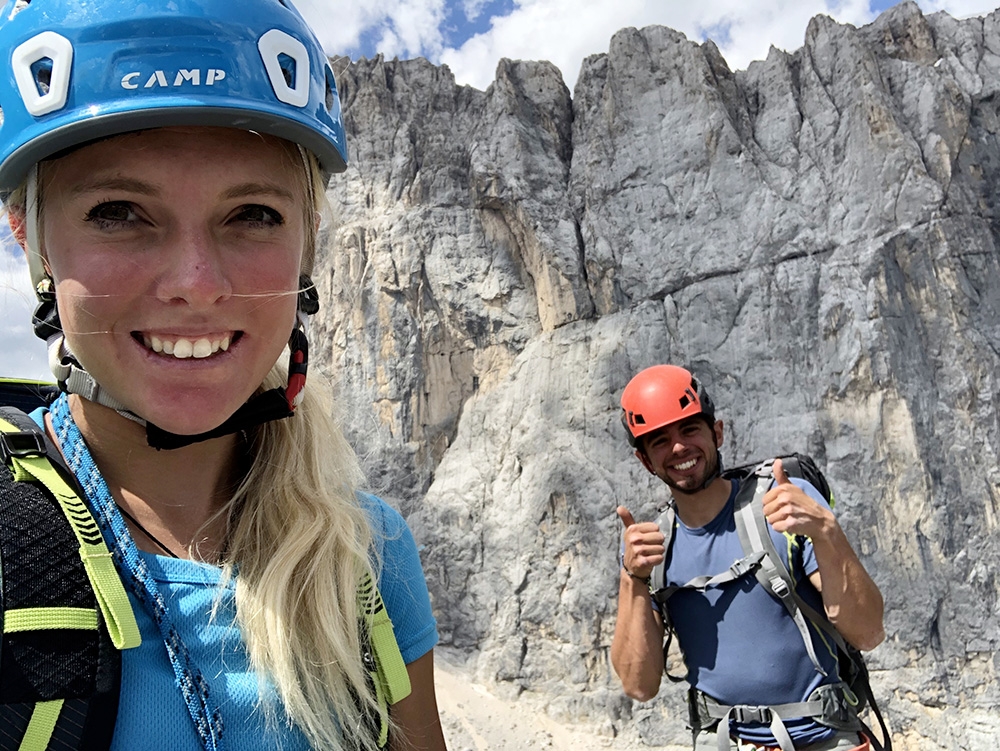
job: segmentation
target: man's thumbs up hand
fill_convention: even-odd
[[[796,535],[804,535],[814,539],[827,531],[830,524],[836,524],[832,512],[818,503],[790,480],[784,469],[780,459],[776,459],[772,468],[774,484],[764,496],[762,500],[764,513],[768,521],[776,531]]]
[[[665,553],[663,533],[655,522],[645,522],[637,523],[629,510],[623,506],[618,506],[616,512],[624,526],[622,562],[625,570],[635,578],[644,579],[649,577],[655,565],[663,561]]]
[[[780,485],[793,484],[785,472],[783,466],[781,458],[775,460],[772,468],[772,472],[776,485]]]

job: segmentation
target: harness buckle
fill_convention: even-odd
[[[46,455],[46,449],[43,437],[39,433],[29,432],[0,432],[0,459],[6,464],[13,458],[23,458],[42,457]]]
[[[787,597],[791,594],[790,590],[785,581],[780,576],[776,576],[770,579],[770,584],[775,595],[780,598],[783,599]]]
[[[772,710],[767,706],[740,705],[732,707],[731,712],[731,718],[739,723],[748,723],[752,722],[764,724],[770,724],[772,717]]]
[[[735,578],[740,578],[749,573],[755,570],[759,567],[759,562],[748,561],[747,558],[741,558],[733,563],[730,567],[731,572]]]

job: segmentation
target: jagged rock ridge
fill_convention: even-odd
[[[678,690],[642,706],[624,699],[607,660],[617,595],[617,503],[649,517],[666,495],[629,454],[618,421],[617,397],[633,372],[655,362],[687,363],[705,378],[726,422],[725,459],[736,463],[786,450],[808,451],[824,466],[837,494],[839,518],[886,596],[888,641],[869,656],[874,681],[902,749],[992,749],[999,728],[997,543],[1000,425],[996,406],[1000,365],[1000,208],[1000,14],[960,21],[904,2],[861,30],[815,17],[801,47],[732,73],[712,43],[698,45],[666,27],[621,30],[607,52],[585,60],[572,99],[553,65],[503,60],[487,92],[456,86],[449,70],[421,61],[361,60],[340,76],[353,163],[330,187],[333,217],[316,278],[330,305],[313,335],[318,360],[329,368],[352,440],[366,459],[375,488],[405,511],[420,543],[444,644],[478,653],[478,674],[514,694],[527,690],[547,698],[552,714],[602,721],[607,732],[635,733],[652,743],[688,743]]]

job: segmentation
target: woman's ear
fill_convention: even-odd
[[[26,244],[26,235],[25,214],[20,208],[15,207],[7,209],[7,219],[13,235],[15,239],[24,251]]]

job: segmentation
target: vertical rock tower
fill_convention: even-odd
[[[415,61],[361,60],[340,77],[352,149],[352,168],[330,190],[333,218],[316,278],[329,305],[313,336],[317,358],[332,374],[345,423],[377,490],[407,514],[421,548],[444,644],[475,654],[479,676],[514,693],[533,691],[561,716],[595,719],[658,742],[686,743],[681,692],[667,689],[649,706],[624,700],[607,656],[615,615],[619,503],[649,519],[667,496],[630,455],[618,419],[618,396],[633,372],[658,361],[686,364],[706,380],[727,428],[724,459],[731,464],[795,449],[816,456],[835,489],[839,519],[886,596],[888,640],[869,656],[875,689],[903,748],[992,750],[1000,727],[998,575],[1000,304],[1000,14],[958,21],[944,14],[923,15],[913,2],[900,4],[860,30],[817,16],[794,54],[772,49],[766,60],[733,73],[711,42],[700,45],[667,28],[622,29],[606,53],[586,59],[572,97],[550,63],[502,61],[487,92],[456,86],[449,69]]]

